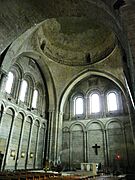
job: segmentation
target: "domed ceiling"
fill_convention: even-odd
[[[41,34],[41,29],[39,30],[38,35],[38,39],[39,45],[44,54],[50,58],[51,59],[57,62],[68,65],[85,65],[94,63],[101,60],[107,56],[111,53],[115,46],[115,36],[113,32],[109,29],[103,25],[93,21],[86,18],[78,17],[65,17],[63,18],[54,18],[46,20],[42,25],[42,32]]]

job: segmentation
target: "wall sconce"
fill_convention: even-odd
[[[30,154],[30,158],[33,158],[34,155],[32,151]]]
[[[24,158],[25,156],[25,152],[21,152],[21,158]]]
[[[14,158],[12,159],[15,159],[15,150],[11,150],[10,156]]]

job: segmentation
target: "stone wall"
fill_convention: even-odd
[[[45,147],[46,130],[47,126],[47,120],[43,119],[42,118],[35,115],[28,111],[25,111],[25,114],[23,109],[18,107],[17,106],[12,104],[5,100],[3,103],[1,100],[1,104],[5,103],[4,104],[5,106],[3,114],[1,117],[0,128],[0,150],[3,155],[4,153],[3,164],[3,169],[25,169],[41,168],[43,167],[43,163]],[[12,152],[16,153],[14,154],[16,155],[12,156]]]
[[[122,63],[122,58],[121,51],[116,40],[116,46],[105,59],[101,59],[100,63],[89,64],[88,66],[75,66],[73,67],[71,62],[70,67],[58,62],[55,62],[43,54],[43,44],[42,40],[45,38],[40,30],[45,28],[42,27],[37,30],[40,25],[34,23],[38,23],[45,19],[52,18],[63,17],[87,17],[89,19],[107,26],[116,36],[125,48],[128,41],[125,40],[125,32],[122,27],[119,11],[113,9],[114,0],[110,1],[103,1],[99,0],[95,1],[83,1],[75,2],[77,1],[58,0],[56,5],[53,0],[47,1],[39,1],[34,0],[31,3],[25,0],[23,2],[10,0],[12,1],[3,1],[1,5],[1,31],[0,47],[1,51],[5,49],[5,47],[17,38],[21,34],[29,28],[33,26],[33,28],[26,32],[11,45],[7,54],[6,53],[7,58],[4,65],[3,63],[4,70],[8,70],[9,64],[14,62],[16,56],[18,56],[22,53],[33,58],[39,66],[47,81],[49,95],[49,108],[47,108],[48,114],[50,113],[50,124],[48,134],[49,134],[48,143],[48,153],[53,160],[57,160],[61,143],[61,136],[59,137],[61,133],[62,123],[58,116],[61,113],[59,109],[62,96],[68,87],[74,81],[75,83],[89,72],[99,74],[112,79],[121,87],[125,87],[125,82]],[[90,130],[84,131],[83,126],[77,125],[73,128],[73,138],[70,138],[71,137],[70,131],[66,131],[67,134],[63,136],[63,148],[70,156],[65,156],[65,160],[68,166],[74,166],[78,168],[78,163],[88,160],[95,161],[91,157],[89,152],[94,153],[92,148],[88,149],[89,144],[85,141],[92,136],[96,138],[90,141],[90,144],[96,143],[97,139],[99,139],[100,148],[102,151],[99,157],[95,156],[96,160],[107,164],[114,161],[109,160],[109,153],[104,145],[105,141],[104,138],[105,134],[100,125],[96,124],[93,131]],[[37,169],[43,161],[39,153],[44,150],[43,146],[36,147],[34,143],[39,137],[42,143],[43,141],[43,130],[40,134],[37,121],[31,131],[31,120],[26,118],[27,127],[24,125],[26,137],[23,138],[22,132],[18,130],[18,135],[22,136],[22,141],[26,143],[23,150],[29,152],[35,150],[40,152],[37,154],[38,163],[36,160],[29,159],[28,155],[21,160],[14,163],[8,163],[10,168],[19,165],[20,168],[30,168],[34,165]],[[6,130],[6,124],[3,125],[3,134],[7,131],[5,138],[0,141],[3,147],[2,152],[8,154],[9,148],[6,148],[9,143],[13,144],[17,147],[17,142],[21,143],[18,138],[9,139],[10,132],[14,134],[17,128],[14,129],[13,133],[11,127],[17,126],[22,130],[22,122],[24,118],[19,115],[20,124],[17,125],[16,121],[12,121],[12,117],[14,117],[14,113],[11,111],[4,115],[9,118],[10,116],[9,125]],[[30,109],[27,105],[30,105],[31,98],[27,102],[28,104],[19,103],[13,98],[7,95],[0,97],[6,99],[4,102],[11,102],[10,107],[12,102],[19,113],[18,108],[24,111],[24,117],[29,114],[29,110],[33,116],[37,115],[37,119],[41,118],[40,115],[44,116],[45,104],[40,108],[42,113]],[[71,120],[73,123],[75,119],[71,118],[70,113],[70,108],[65,108],[64,117],[65,122],[63,126],[64,130],[66,121]],[[111,116],[110,114],[106,114],[105,103],[104,106],[104,112],[98,117],[103,119]],[[80,143],[82,149],[78,150],[79,158],[77,155],[78,162],[74,159],[74,155]],[[123,115],[127,115],[127,108],[125,103],[121,111]],[[20,59],[16,60],[25,64],[25,68],[29,67],[29,64],[25,60]],[[28,73],[36,74],[37,71],[32,69]],[[109,136],[116,134],[110,130]],[[84,119],[90,122],[89,115]],[[29,141],[32,143],[26,148],[26,147]],[[18,96],[18,89],[14,95]],[[69,141],[65,141],[67,136],[69,137]],[[89,81],[89,85],[87,82],[87,87],[92,83]],[[99,136],[95,136],[97,130]],[[33,133],[41,135],[33,136]],[[128,142],[133,140],[129,137]],[[82,118],[78,118],[81,123]],[[68,107],[70,106],[70,102],[68,102]],[[71,145],[71,139],[73,140],[72,145]],[[39,37],[41,41],[37,41]],[[62,38],[62,42],[66,40]],[[124,95],[128,95],[126,91]],[[42,96],[40,100],[44,100]],[[9,162],[11,158],[7,158]],[[105,153],[108,154],[105,158]],[[72,39],[71,41],[71,48],[72,46]],[[96,82],[94,79],[92,82]],[[81,27],[82,24],[78,25]],[[130,99],[127,98],[126,101]],[[71,153],[72,150],[74,154]],[[4,163],[6,164],[6,159]],[[132,35],[131,39],[133,39]],[[18,159],[19,155],[16,159]]]
[[[131,124],[130,123],[130,116],[126,102],[126,99],[124,95],[115,83],[111,82],[109,79],[98,76],[91,76],[85,79],[84,79],[74,86],[65,104],[65,114],[63,122],[62,148],[61,158],[62,162],[66,168],[80,168],[80,162],[101,163],[104,168],[109,167],[113,170],[118,169],[118,165],[122,170],[126,171],[127,168],[133,166],[135,157],[133,152],[134,148]],[[107,94],[108,90],[112,90],[118,93],[117,101],[118,105],[118,108],[116,112],[114,111],[109,112],[107,106]],[[90,111],[90,102],[89,97],[92,92],[99,93],[100,97],[100,112],[91,114]],[[75,95],[82,93],[84,100],[84,115],[75,115],[73,110],[74,108],[74,99]],[[98,145],[97,153],[93,147],[93,146]],[[117,155],[119,155],[121,159],[117,159]]]
[[[36,0],[31,1],[33,2],[29,2],[26,0],[19,0],[21,1],[13,0],[8,0],[6,1],[1,1],[0,12],[0,16],[1,22],[0,27],[0,52],[1,52],[18,37],[24,32],[33,26],[34,26],[44,20],[49,18],[56,17],[66,17],[66,16],[70,17],[74,16],[78,17],[83,16],[88,16],[93,18],[95,15],[95,19],[97,19],[97,15],[97,14],[101,14],[98,18],[104,19],[104,21],[108,21],[106,20],[112,21],[111,16],[115,16],[114,12],[113,11],[113,6],[114,0],[106,1],[101,0],[93,1],[87,2],[89,1],[72,1],[62,0],[64,1],[57,0],[57,3],[52,0],[48,1],[42,0],[40,2]]]
[[[63,133],[62,146],[61,159],[63,166],[67,169],[73,169],[75,168],[80,169],[80,163],[83,162],[97,163],[101,163],[103,168],[108,167],[110,167],[112,170],[117,169],[117,163],[121,164],[120,165],[120,168],[125,171],[128,168],[133,166],[134,164],[134,150],[132,135],[128,117],[123,116],[121,117],[98,119],[85,120],[69,121],[65,121],[63,125]],[[97,144],[99,146],[97,154],[95,153],[95,149],[92,147]],[[120,156],[120,160],[116,161],[116,157],[118,153]],[[123,124],[127,124],[126,126]]]
[[[126,3],[126,5],[121,8],[121,15],[127,37],[129,44],[130,47],[131,59],[134,61],[130,61],[128,62],[132,78],[133,82],[132,80],[132,88],[133,94],[132,92],[133,100],[135,99],[135,84],[134,86],[135,78],[135,71],[134,73],[135,69],[135,7],[134,9],[135,5],[135,2],[132,0],[127,0]],[[133,120],[132,125],[133,123],[133,130],[134,128],[133,132],[135,132],[135,124]],[[134,115],[132,118],[134,119]],[[131,84],[130,85],[131,87]],[[135,143],[135,140],[134,141]]]
[[[46,102],[44,98],[46,92],[44,87],[44,83],[40,72],[36,64],[33,60],[26,57],[22,57],[17,59],[15,63],[11,66],[9,71],[13,73],[14,77],[12,87],[10,93],[7,93],[5,89],[7,80],[7,74],[1,81],[1,89],[0,96],[1,100],[0,103],[1,107],[0,114],[0,152],[4,155],[2,165],[2,169],[35,169],[43,168],[43,165],[45,157],[45,149],[46,149],[45,145],[47,125],[47,121],[45,117],[46,116],[45,112]],[[21,88],[21,82],[25,79],[27,79],[28,85],[27,91],[26,93],[24,102],[19,99],[20,92]],[[38,92],[38,97],[35,108],[32,107],[33,95],[35,88]]]
[[[130,69],[130,73],[132,78],[132,82],[134,85],[135,81],[135,38],[134,34],[135,30],[135,2],[131,0],[131,1],[126,0],[126,5],[121,8],[121,15],[122,21],[124,25],[124,29],[126,33],[129,45],[130,54],[129,57],[130,55],[128,62],[128,68]],[[133,85],[131,89],[132,89],[133,93],[132,91],[133,100],[135,97],[135,86]]]

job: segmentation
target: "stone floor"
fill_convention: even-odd
[[[135,180],[135,175],[134,178],[132,174],[132,177],[128,178],[127,179],[126,174],[118,175],[120,176],[115,176],[111,174],[112,175],[98,175],[92,176],[94,175],[90,172],[84,171],[72,171],[70,172],[62,172],[62,175],[66,175],[64,176],[71,175],[76,175],[85,176],[89,176],[90,178],[88,179],[93,180],[127,180],[131,178],[131,180]]]
[[[80,177],[89,176],[89,179],[92,180],[92,179],[95,180],[122,180],[120,179],[124,180],[125,176],[125,175],[118,176],[108,175],[99,175],[101,176],[97,175],[93,175],[91,172],[85,171],[70,171],[68,172],[62,172],[62,175],[65,176],[75,175],[80,176],[78,175],[82,176]]]
[[[87,179],[92,180],[135,180],[135,175],[131,174],[126,175],[126,174],[121,175],[117,176],[115,174],[115,176],[111,174],[109,175],[94,175],[90,172],[86,171],[70,171],[66,172],[62,172],[61,175],[64,176],[75,176],[73,175],[83,177],[85,176],[90,178]],[[35,171],[31,171],[34,172],[44,172],[44,170],[33,170]],[[47,171],[49,172],[47,173],[59,173],[57,172]]]
[[[125,176],[123,174],[123,178],[121,175],[121,177],[110,175],[102,175],[97,177],[94,179],[99,180],[118,180],[123,179],[124,180]]]

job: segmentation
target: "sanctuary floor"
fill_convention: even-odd
[[[92,172],[84,171],[79,170],[77,171],[73,171],[61,172],[61,175],[58,180],[61,179],[59,180],[63,179],[63,180],[68,178],[70,180],[70,179],[74,179],[73,177],[75,177],[75,179],[93,180],[126,180],[126,176],[125,174],[117,176],[109,175],[93,175]],[[37,172],[45,172],[42,170],[37,170]],[[51,173],[51,171],[48,171],[48,173]],[[57,172],[54,172],[54,174],[57,174]],[[133,179],[135,180],[135,178]],[[61,178],[62,177],[64,178]]]
[[[21,170],[23,171],[20,170],[16,171],[12,171],[14,172],[9,171],[5,172],[0,172],[0,180],[135,180],[135,176],[133,175],[125,175],[113,176],[112,174],[110,175],[94,175],[90,172],[86,171],[71,171],[58,173],[58,172],[49,171],[45,172],[44,170],[33,170],[29,171]]]

